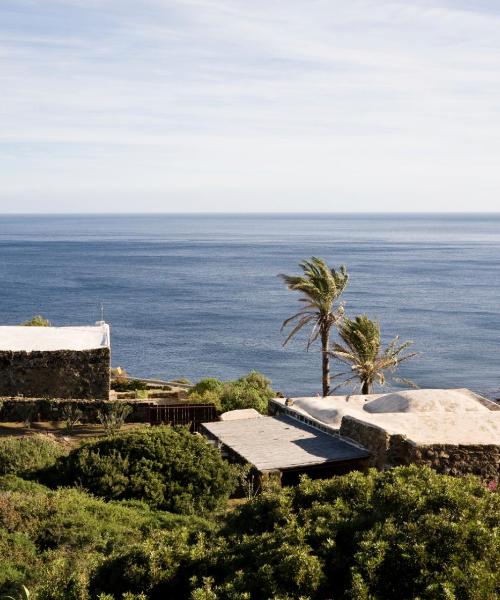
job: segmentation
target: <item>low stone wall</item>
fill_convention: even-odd
[[[440,445],[418,446],[400,436],[392,436],[390,447],[388,451],[388,463],[392,465],[408,464],[412,463],[428,465],[439,473],[453,475],[465,475],[469,474],[476,475],[487,481],[500,482],[500,445],[450,445],[446,444]]]
[[[371,456],[369,459],[369,465],[381,469],[385,467],[387,463],[387,452],[390,445],[390,435],[383,429],[377,426],[364,422],[353,417],[344,416],[342,419],[339,435],[365,448],[371,452]]]
[[[476,475],[487,481],[500,482],[500,445],[453,445],[447,444],[417,445],[400,435],[389,434],[384,429],[352,417],[344,416],[341,424],[340,435],[362,446],[371,451],[370,465],[382,469],[400,465],[415,464],[428,465],[440,473],[454,475]]]
[[[21,396],[37,398],[44,397],[89,399],[105,399],[109,398],[110,374],[110,348],[99,348],[90,350],[74,351],[67,350],[26,352],[22,351],[0,351],[0,396]]]

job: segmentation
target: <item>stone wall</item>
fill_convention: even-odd
[[[107,399],[109,395],[110,379],[110,352],[109,347],[89,350],[75,351],[68,350],[48,351],[0,351],[0,396],[13,396],[59,398],[99,399]]]
[[[455,445],[447,444],[417,445],[400,435],[390,434],[381,428],[352,417],[343,416],[340,435],[349,439],[371,451],[370,465],[382,469],[400,465],[406,465],[411,463],[428,465],[440,473],[454,475],[464,475],[471,474],[476,475],[487,481],[500,482],[500,445]]]
[[[357,419],[353,417],[343,416],[339,432],[340,436],[354,442],[355,443],[370,451],[369,466],[373,466],[382,469],[387,465],[387,452],[390,445],[390,435],[384,429]]]
[[[415,445],[401,436],[391,436],[391,443],[388,453],[388,463],[392,465],[408,464],[412,463],[429,465],[439,473],[453,475],[465,475],[470,474],[479,476],[482,480],[500,482],[500,445],[453,445],[449,444],[422,446]]]

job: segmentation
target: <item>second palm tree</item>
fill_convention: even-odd
[[[386,373],[394,373],[400,364],[416,356],[414,352],[405,354],[404,351],[414,342],[408,341],[400,344],[398,336],[394,337],[385,349],[382,348],[380,327],[379,323],[370,319],[365,315],[361,315],[352,320],[345,318],[338,328],[339,335],[344,344],[335,343],[331,352],[331,356],[350,367],[348,372],[338,374],[335,378],[344,378],[342,382],[336,389],[356,381],[361,389],[361,394],[366,395],[372,393],[374,384],[382,386],[386,383]],[[418,387],[408,379],[398,379],[393,377],[394,381],[408,385],[412,387]]]

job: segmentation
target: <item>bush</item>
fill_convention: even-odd
[[[223,412],[238,409],[252,408],[263,414],[267,414],[269,400],[276,394],[271,387],[271,381],[263,375],[255,371],[253,371],[248,374],[235,381],[225,385],[221,397],[221,408]]]
[[[69,431],[73,430],[75,426],[79,423],[83,415],[83,411],[76,404],[72,403],[68,403],[63,405],[61,413],[64,420],[65,426]]]
[[[23,400],[23,401],[16,403],[15,409],[12,417],[15,421],[19,421],[23,423],[24,427],[30,428],[32,423],[35,421],[38,415],[38,403],[33,401],[27,401]]]
[[[190,433],[187,429],[163,426],[139,430],[83,444],[61,460],[54,470],[57,483],[68,485],[80,485],[91,492],[108,499],[140,499],[157,508],[185,514],[214,510],[222,505],[236,485],[236,469],[223,460],[218,450],[210,446],[201,436]]]
[[[29,437],[16,438],[10,437],[0,438],[0,475],[13,474],[25,477],[30,477],[38,470],[50,467],[55,463],[58,458],[68,453],[60,443],[44,435],[34,435]]]
[[[143,381],[138,379],[134,379],[130,380],[123,378],[117,378],[111,384],[112,389],[118,392],[122,392],[144,390],[148,390],[149,388],[147,383]]]
[[[93,597],[99,593],[109,593],[118,598],[127,593],[146,593],[148,598],[189,598],[190,586],[190,579],[192,575],[192,557],[198,552],[205,554],[204,537],[193,528],[181,526],[169,531],[155,531],[144,541],[129,547],[124,551],[111,557],[100,565],[94,573],[90,585],[90,590]],[[185,568],[188,563],[190,568]]]
[[[46,319],[41,315],[35,315],[29,320],[22,323],[20,324],[23,326],[29,326],[46,327],[50,327],[51,325],[50,321]]]
[[[39,600],[139,599],[156,600],[175,598],[182,600],[320,600],[344,598],[354,600],[394,600],[405,599],[436,600],[491,600],[500,596],[499,558],[500,496],[474,480],[439,475],[427,468],[411,466],[380,473],[373,470],[366,475],[356,472],[328,480],[312,481],[304,477],[298,487],[266,492],[215,522],[156,511],[141,502],[105,502],[76,489],[49,490],[41,485],[7,476],[0,479],[0,597],[24,582]]]
[[[202,380],[201,380],[192,387],[189,392],[190,396],[197,394],[198,395],[202,395],[208,392],[213,393],[219,395],[222,393],[224,385],[223,382],[215,378],[207,378]]]
[[[144,503],[107,502],[92,497],[78,489],[66,489],[50,490],[39,484],[24,481],[12,476],[0,477],[0,593],[0,597],[9,594],[16,597],[21,583],[27,586],[38,600],[88,600],[88,582],[93,573],[101,564],[112,556],[129,551],[149,539],[154,540],[156,535],[167,535],[171,532],[183,532],[187,539],[195,543],[197,535],[203,536],[212,529],[212,525],[200,518],[178,516],[153,510]]]
[[[120,401],[106,403],[103,409],[97,411],[97,418],[107,433],[114,433],[121,429],[124,424],[127,417],[133,410],[131,406]]]
[[[250,598],[259,598],[257,585],[273,596],[296,598],[302,593],[316,599],[338,598],[390,600],[399,598],[485,600],[498,597],[500,590],[499,560],[500,496],[488,490],[478,481],[439,475],[428,468],[411,466],[380,473],[373,470],[367,475],[356,473],[323,481],[312,481],[306,478],[296,488],[259,496],[231,516],[226,526],[225,543],[213,556],[215,577],[213,589],[219,599],[232,598],[231,594],[250,591]],[[286,564],[300,564],[305,573],[301,579],[291,570],[290,582],[286,581],[280,568]],[[269,551],[272,547],[282,559],[276,563]],[[318,563],[321,567],[321,575],[316,572]]]
[[[194,402],[203,403],[213,403],[220,412],[224,412],[232,410],[241,409],[252,408],[263,414],[267,414],[268,406],[268,402],[275,394],[271,386],[271,381],[263,375],[255,371],[253,371],[248,374],[235,381],[225,382],[212,378],[202,380],[192,387],[189,393],[189,399]]]
[[[196,404],[213,404],[218,412],[222,411],[221,410],[221,402],[220,395],[216,392],[207,390],[206,392],[200,393],[195,392],[189,395],[189,403]]]

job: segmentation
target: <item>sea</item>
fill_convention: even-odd
[[[351,279],[343,297],[347,315],[366,314],[380,322],[385,343],[398,334],[402,341],[413,340],[418,357],[401,365],[399,375],[427,388],[466,387],[493,398],[500,398],[500,214],[167,214],[83,215],[0,215],[0,323],[16,325],[39,313],[58,326],[95,323],[103,317],[111,326],[112,362],[133,376],[169,379],[185,377],[193,381],[210,376],[225,380],[234,379],[254,369],[266,374],[284,395],[317,395],[321,388],[321,355],[317,346],[307,351],[305,334],[283,347],[282,321],[299,309],[298,294],[287,290],[277,274],[299,272],[299,261],[312,256],[322,257],[332,266],[346,265]],[[386,390],[397,389],[401,384],[389,383]],[[332,364],[332,373],[339,372],[339,365]]]

